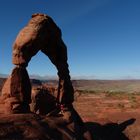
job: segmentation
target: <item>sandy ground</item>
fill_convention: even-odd
[[[123,95],[119,94],[120,95],[114,95],[101,93],[99,94],[83,94],[78,97],[74,103],[74,105],[76,109],[84,121],[92,131],[94,139],[113,140],[140,140],[140,104],[139,99],[140,101],[140,95],[130,94]]]

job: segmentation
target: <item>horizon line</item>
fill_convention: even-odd
[[[140,77],[136,78],[131,76],[125,76],[114,78],[116,77],[106,78],[95,76],[71,76],[71,80],[140,80]],[[58,77],[54,75],[45,75],[43,76],[35,74],[31,74],[29,75],[30,79],[45,80],[58,80]],[[0,78],[6,78],[10,75],[8,74],[1,74],[0,72]]]

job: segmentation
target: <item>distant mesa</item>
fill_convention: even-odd
[[[41,86],[42,84],[43,83],[39,80],[35,79],[30,79],[30,81],[32,84],[32,86]]]

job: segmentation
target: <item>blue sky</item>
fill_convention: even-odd
[[[136,78],[140,78],[140,0],[70,0],[72,1],[64,0],[10,0],[0,0],[0,20],[1,18],[0,27],[0,73],[10,74],[14,66],[11,61],[12,55],[12,45],[15,39],[17,34],[21,28],[25,26],[33,13],[38,13],[38,12],[47,14],[53,18],[62,31],[63,39],[67,46],[68,52],[68,60],[70,72],[73,77],[78,76],[87,76],[88,78],[105,79]],[[46,75],[56,75],[57,71],[46,56],[40,52],[35,56],[34,56],[29,64],[28,69],[29,74],[35,74],[43,76]]]

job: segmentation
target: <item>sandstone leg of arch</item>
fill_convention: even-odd
[[[11,91],[10,89],[11,93],[11,97],[15,97],[19,102],[16,106],[15,104],[13,109],[12,107],[12,112],[15,113],[24,113],[29,112],[29,105],[31,101],[31,86],[30,81],[26,68],[22,67],[15,67],[12,72],[11,77],[11,86],[10,84]]]
[[[72,103],[74,100],[74,91],[71,81],[69,73],[68,65],[67,60],[67,50],[65,45],[63,41],[62,40],[61,38],[57,44],[57,47],[55,48],[50,48],[51,51],[49,52],[46,48],[42,49],[42,52],[46,54],[54,65],[55,65],[58,71],[59,82],[58,91],[58,95],[57,97],[58,103],[63,104],[72,104]]]
[[[12,97],[16,97],[22,102],[29,104],[31,101],[31,86],[30,81],[26,68],[22,67],[15,67],[12,72],[11,77],[11,95]]]

